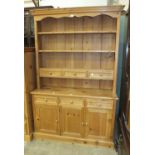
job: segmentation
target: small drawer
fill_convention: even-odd
[[[49,71],[49,73],[48,73],[50,77],[60,77],[61,76],[61,72],[57,71]]]
[[[85,76],[87,75],[83,72],[79,72],[73,75],[76,77],[83,78],[87,77]]]
[[[85,73],[83,72],[71,72],[67,71],[65,75],[66,77],[79,78],[84,78],[85,77]]]
[[[40,77],[58,77],[62,76],[60,71],[55,71],[48,69],[40,69]]]
[[[58,98],[53,96],[41,95],[34,95],[33,98],[33,102],[36,103],[50,103],[53,104],[51,103],[56,104],[58,103]]]
[[[99,108],[108,109],[112,109],[113,107],[113,101],[111,100],[100,99],[96,99],[88,98],[87,101],[87,107],[90,108],[88,107],[93,108]]]
[[[112,73],[107,73],[95,72],[91,72],[90,74],[89,72],[89,77],[93,79],[99,79],[112,80],[113,78],[113,77]]]

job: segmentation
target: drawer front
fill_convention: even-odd
[[[63,106],[76,106],[80,108],[81,107],[83,107],[83,104],[84,100],[80,98],[66,97],[60,97],[60,105]]]
[[[48,70],[44,69],[40,69],[40,76],[43,77],[57,77],[61,76],[61,72],[59,71],[51,71],[47,69]]]
[[[85,78],[86,76],[85,72],[68,72],[68,70],[65,74],[66,77],[72,77],[75,78],[73,77],[78,78]]]
[[[112,73],[108,73],[96,72],[91,72],[90,74],[89,72],[89,77],[93,79],[104,79],[107,80],[105,79],[112,80],[113,78],[113,74]]]
[[[43,104],[47,103],[52,104],[57,104],[58,102],[58,98],[53,96],[41,95],[33,95],[33,102],[36,103],[45,103]]]
[[[112,109],[113,107],[113,101],[112,100],[98,99],[94,99],[88,98],[87,101],[87,107],[90,108],[97,108],[108,109]]]
[[[49,71],[50,78],[51,77],[60,77],[61,76],[61,72],[57,71]]]

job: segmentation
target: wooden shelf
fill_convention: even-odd
[[[68,31],[64,32],[66,31],[62,31],[56,32],[57,31],[53,32],[39,32],[36,34],[41,35],[50,35],[54,34],[52,35],[57,34],[95,34],[108,33],[116,33],[116,30],[105,30],[103,31]]]
[[[41,68],[39,69],[40,73],[40,77],[58,78],[65,78],[69,79],[67,78],[74,79],[81,79],[98,80],[113,80],[113,70],[96,70],[90,69],[92,70],[80,69],[57,69],[45,68]]]
[[[76,53],[77,52],[82,53],[80,52],[87,53],[115,53],[115,50],[69,50],[71,49],[67,50],[63,50],[65,49],[59,50],[54,49],[44,50],[43,49],[38,51],[41,53],[45,53],[56,52],[75,52]]]
[[[53,88],[55,87],[51,88],[37,89],[33,91],[32,90],[31,94],[46,95],[60,96],[64,96],[83,97],[96,98],[111,99],[118,99],[117,96],[112,94],[112,90],[107,90],[95,89],[81,88],[77,89],[73,88],[59,88],[61,87]]]

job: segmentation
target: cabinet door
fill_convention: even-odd
[[[60,113],[60,117],[61,121],[60,119],[61,129],[61,135],[63,135],[75,137],[83,137],[84,132],[83,121],[84,120],[83,117],[83,108],[81,103],[81,105],[79,104],[74,104],[74,102],[71,102],[71,104],[69,103],[63,103],[61,104]]]
[[[40,104],[36,104],[35,107],[35,127],[36,131],[41,132],[51,133],[55,134],[59,134],[59,109],[57,105],[48,105]]]
[[[112,136],[112,110],[100,108],[90,108],[88,107],[86,111],[86,122],[84,123],[86,128],[86,133],[85,133],[86,138],[99,139],[110,139]]]

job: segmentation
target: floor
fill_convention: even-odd
[[[34,140],[34,141],[26,143],[25,144],[24,151],[24,155],[117,155],[117,154],[113,148],[98,147],[89,145],[79,144],[75,144],[67,142],[63,142],[51,140]]]

